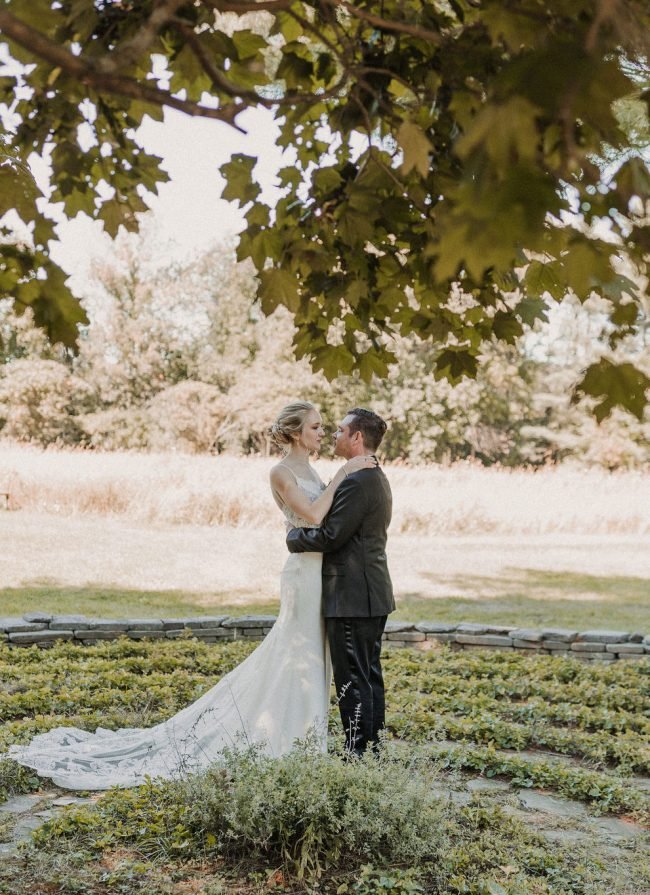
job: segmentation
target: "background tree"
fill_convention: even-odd
[[[0,332],[15,351],[0,366],[0,437],[42,443],[72,443],[105,449],[166,450],[270,454],[272,448],[268,432],[279,406],[304,395],[317,402],[328,425],[332,425],[354,405],[375,406],[391,423],[381,450],[388,459],[415,462],[452,462],[463,458],[509,466],[532,465],[570,460],[613,468],[650,464],[650,426],[617,410],[598,427],[584,402],[571,403],[571,389],[606,337],[602,303],[563,303],[535,335],[508,346],[497,341],[485,346],[476,377],[454,385],[430,375],[434,347],[413,336],[395,338],[396,361],[386,377],[365,383],[357,373],[329,380],[292,356],[293,319],[284,307],[265,317],[251,300],[255,282],[250,264],[236,263],[231,248],[217,246],[181,266],[156,257],[156,234],[145,227],[143,235],[121,234],[108,261],[95,265],[84,303],[89,315],[76,357],[50,344],[28,315],[16,316],[6,305],[0,309]],[[649,374],[650,359],[643,357],[640,335],[618,345],[617,360],[639,362]]]
[[[650,420],[637,421],[616,408],[601,425],[596,425],[592,412],[594,398],[577,402],[573,389],[583,370],[589,367],[603,352],[611,335],[606,303],[594,297],[583,303],[570,298],[557,308],[550,326],[545,328],[542,345],[536,346],[534,338],[528,340],[528,350],[538,361],[532,405],[538,421],[526,420],[522,434],[525,441],[531,443],[527,453],[529,459],[545,457],[553,462],[572,457],[580,457],[585,463],[595,463],[608,468],[641,465],[650,459]],[[638,327],[618,342],[609,355],[619,364],[633,364],[650,376],[650,356],[647,349],[648,298],[643,295]]]
[[[59,362],[51,360],[33,360],[22,358],[14,361],[9,365],[0,381],[0,426],[3,436],[11,439],[43,445],[54,444],[72,445],[82,443],[86,439],[81,417],[93,406],[93,395],[91,387]]]
[[[642,299],[635,280],[620,274],[621,259],[642,276],[647,272],[649,172],[642,153],[648,142],[648,43],[650,12],[645,0],[386,0],[258,0],[159,0],[149,3],[55,3],[48,0],[9,0],[0,11],[0,27],[15,58],[28,66],[2,82],[16,128],[6,135],[2,201],[33,225],[31,247],[6,246],[1,288],[59,338],[71,343],[80,313],[48,257],[52,230],[25,166],[30,152],[51,150],[53,199],[69,216],[85,210],[114,234],[120,224],[135,228],[144,194],[166,178],[155,158],[141,151],[134,134],[145,113],[159,118],[165,106],[236,125],[238,116],[249,105],[272,108],[280,128],[279,143],[294,150],[296,160],[279,173],[284,196],[273,209],[259,201],[253,158],[238,154],[222,169],[229,182],[224,195],[247,206],[247,228],[239,241],[239,258],[251,258],[258,272],[257,292],[264,314],[286,305],[296,322],[295,352],[331,377],[357,369],[364,379],[387,373],[396,334],[415,334],[434,345],[431,372],[453,383],[475,375],[483,346],[494,339],[510,345],[533,321],[544,318],[549,301],[573,294],[582,302],[594,292],[608,301],[609,347],[638,326]],[[593,411],[600,420],[620,405],[641,419],[650,380],[637,365],[604,355],[588,366],[580,388],[597,399]],[[468,299],[460,310],[453,303],[459,291]]]

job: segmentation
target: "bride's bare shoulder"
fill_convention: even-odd
[[[294,479],[293,475],[286,465],[281,462],[270,468],[270,478],[271,482],[284,481],[293,481]]]

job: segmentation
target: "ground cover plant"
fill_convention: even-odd
[[[593,849],[552,847],[495,804],[483,803],[478,795],[461,807],[440,797],[440,786],[468,771],[583,801],[592,814],[609,813],[650,821],[650,803],[638,780],[647,780],[650,757],[650,666],[642,660],[595,667],[575,660],[490,653],[455,653],[445,648],[431,653],[391,650],[385,657],[390,735],[384,753],[358,767],[312,752],[310,746],[280,762],[270,762],[254,750],[229,755],[223,767],[192,778],[105,793],[95,805],[69,809],[43,826],[26,853],[27,861],[0,872],[0,893],[69,892],[172,893],[316,889],[360,895],[390,891],[397,895],[421,892],[485,895],[587,895],[638,891],[650,864],[641,852],[631,852],[624,872]],[[65,723],[87,728],[154,725],[200,695],[255,647],[251,643],[203,644],[188,638],[170,642],[109,641],[92,648],[60,643],[49,650],[0,648],[0,798],[35,790],[42,784],[33,773],[1,755],[11,743],[25,742],[34,734]],[[333,711],[333,747],[338,733]]]

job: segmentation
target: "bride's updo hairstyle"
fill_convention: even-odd
[[[299,436],[305,423],[306,418],[310,411],[316,410],[315,406],[309,402],[295,402],[283,407],[271,428],[271,438],[276,445],[282,448],[290,446],[298,435]]]

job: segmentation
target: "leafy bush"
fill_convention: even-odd
[[[225,431],[233,426],[232,414],[226,397],[219,387],[202,382],[184,381],[168,387],[153,397],[149,403],[148,410],[153,423],[149,446],[157,450],[178,450],[194,453],[215,451]]]
[[[206,842],[228,858],[258,858],[268,862],[285,862],[293,876],[313,878],[332,868],[356,866],[367,860],[413,865],[434,860],[446,845],[441,804],[425,783],[433,776],[430,768],[424,773],[421,755],[419,773],[414,775],[413,751],[405,763],[386,753],[347,763],[312,750],[308,744],[280,760],[268,758],[255,749],[227,754],[223,765],[189,780],[182,788],[184,802],[192,807],[186,821],[190,828],[206,836]]]
[[[111,408],[84,415],[80,422],[91,446],[105,450],[145,450],[149,447],[150,433],[152,422],[150,415],[146,407],[135,406],[126,408]]]
[[[92,409],[95,399],[94,390],[84,380],[74,374],[63,364],[53,360],[19,359],[7,364],[1,369],[0,384],[0,427],[3,437],[43,445],[53,444],[70,445],[84,443],[85,435],[80,417]]]
[[[29,792],[39,788],[41,782],[33,770],[20,765],[11,759],[0,757],[0,802],[5,801],[11,796],[16,794]]]
[[[566,302],[551,328],[559,331],[557,340],[537,333],[540,344],[485,345],[476,379],[464,379],[454,386],[431,375],[439,349],[416,338],[395,336],[391,344],[396,358],[387,375],[365,384],[356,370],[329,383],[321,372],[314,373],[304,358],[297,362],[293,348],[294,326],[291,314],[282,307],[266,318],[251,301],[256,288],[250,265],[236,263],[228,247],[215,247],[182,265],[154,260],[160,249],[154,240],[123,233],[116,241],[110,263],[95,264],[87,288],[90,323],[81,333],[78,356],[73,360],[46,343],[31,314],[19,318],[0,302],[0,365],[4,362],[9,376],[16,361],[51,364],[61,379],[69,376],[71,362],[75,375],[74,390],[82,380],[97,398],[79,432],[76,402],[54,407],[50,394],[61,389],[50,382],[48,408],[56,410],[57,425],[37,427],[40,444],[61,442],[62,413],[67,415],[66,436],[74,443],[85,441],[104,449],[207,451],[268,454],[272,449],[267,431],[279,408],[300,394],[316,402],[330,425],[352,406],[371,406],[391,422],[381,450],[389,460],[408,458],[412,463],[434,463],[473,459],[485,465],[538,466],[570,459],[608,469],[649,467],[650,416],[641,421],[619,410],[598,426],[583,401],[578,407],[570,401],[573,386],[587,366],[601,356],[607,334],[601,332],[603,306]],[[33,391],[12,387],[5,402],[7,416],[29,420]],[[622,357],[650,373],[642,345]],[[15,422],[1,436],[24,440],[24,422]]]

